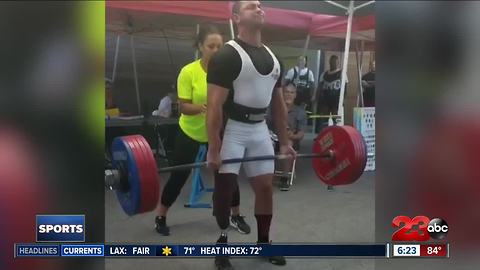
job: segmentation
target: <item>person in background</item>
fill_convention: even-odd
[[[297,90],[294,84],[289,84],[283,87],[283,95],[285,103],[288,113],[287,124],[287,128],[289,143],[293,146],[294,150],[299,151],[300,147],[300,142],[304,137],[307,124],[307,117],[305,109],[301,106],[294,105],[294,101],[297,95]],[[293,165],[293,160],[289,159],[285,160],[281,160],[280,163],[284,172],[291,172]],[[284,176],[280,178],[280,190],[284,191],[288,191],[290,186],[289,178]],[[271,110],[269,106],[269,111],[267,114],[267,123],[271,130],[275,130],[272,119]]]
[[[322,114],[330,115],[337,115],[340,95],[341,85],[341,78],[342,70],[339,65],[339,61],[338,56],[332,55],[329,59],[329,69],[323,72],[320,78],[318,87],[319,91],[312,96],[312,101],[317,101],[317,108],[321,108],[322,105],[325,105],[325,110],[321,111]],[[328,119],[323,121],[321,120],[318,121],[316,126],[317,128],[316,132],[319,133],[322,127],[328,124]],[[333,186],[328,185],[327,188],[329,191],[333,191]],[[345,97],[346,95],[347,84],[345,84]],[[348,79],[345,80],[348,84]]]
[[[173,158],[171,166],[185,164],[194,162],[201,144],[207,144],[206,118],[207,100],[207,71],[210,59],[223,45],[223,40],[217,28],[209,26],[200,29],[195,45],[201,53],[201,59],[195,61],[183,67],[177,79],[177,87],[179,107],[181,115],[179,121],[179,131],[175,139]],[[158,214],[155,218],[155,228],[158,233],[166,236],[170,234],[170,230],[166,223],[166,219],[168,211],[177,198],[181,191],[191,172],[191,169],[173,171],[163,189],[158,210]],[[247,234],[250,233],[250,228],[241,215],[239,210],[240,198],[239,188],[236,184],[230,206],[231,212],[230,221],[232,226],[236,228],[239,232]]]
[[[312,100],[317,99],[319,102],[321,98],[317,98],[317,94],[323,98],[326,106],[327,114],[337,115],[338,111],[339,99],[340,95],[341,83],[341,78],[342,70],[339,65],[339,61],[338,56],[332,55],[329,60],[329,69],[322,73],[319,82],[319,87],[320,91],[312,96]],[[347,89],[347,84],[346,84],[344,89]],[[348,79],[345,80],[348,84]],[[346,97],[346,90],[345,95]]]
[[[172,105],[175,97],[175,93],[171,92],[169,92],[166,96],[161,99],[158,109],[158,115],[161,117],[167,118],[171,117],[172,113]]]
[[[311,99],[313,92],[315,81],[314,77],[313,72],[306,67],[307,61],[307,56],[299,56],[298,58],[297,65],[289,70],[286,74],[284,80],[284,85],[292,84],[296,87],[297,93],[295,100],[295,105],[301,105],[305,108],[309,109],[311,103]]]
[[[364,75],[362,77],[363,97],[364,101],[364,107],[375,107],[375,61],[373,61],[370,66],[370,71]]]

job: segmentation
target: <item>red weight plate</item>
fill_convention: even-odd
[[[359,157],[361,149],[358,142],[358,137],[356,133],[352,131],[352,129],[347,126],[342,126],[341,128],[345,129],[345,130],[349,135],[351,139],[354,146],[354,160],[352,163],[352,177],[347,179],[346,177],[343,182],[338,184],[342,185],[346,185],[349,184],[353,182],[357,179],[358,175],[358,171],[361,166],[361,163]]]
[[[351,138],[353,143],[355,146],[355,161],[351,163],[355,165],[352,166],[353,173],[353,177],[349,179],[345,179],[346,182],[340,183],[344,185],[349,184],[350,184],[356,181],[361,175],[363,171],[362,170],[363,165],[364,161],[363,157],[365,156],[364,148],[362,147],[363,143],[362,135],[354,128],[349,126],[345,126],[341,127],[343,128],[347,131]]]
[[[142,197],[142,202],[140,206],[140,211],[143,212],[153,211],[156,207],[158,203],[160,188],[160,181],[157,168],[156,162],[152,152],[150,146],[143,136],[138,135],[136,138],[136,142],[137,142],[142,153],[145,162],[144,179],[142,183],[148,187],[148,191]]]
[[[136,165],[138,169],[138,177],[140,194],[139,195],[139,205],[135,213],[136,214],[144,213],[145,197],[148,197],[149,190],[148,189],[148,185],[145,184],[145,176],[146,164],[140,147],[136,141],[135,135],[130,135],[128,136],[124,136],[124,139],[130,148],[135,160]]]
[[[129,137],[129,143],[134,149],[134,154],[137,161],[137,165],[139,169],[140,179],[140,189],[141,193],[140,200],[140,204],[137,213],[142,213],[154,210],[158,201],[158,196],[154,197],[158,189],[158,183],[152,175],[152,170],[157,171],[156,166],[152,167],[151,164],[145,156],[144,152],[146,148],[144,144],[139,142],[139,138],[144,138],[139,135],[133,135]],[[151,151],[149,147],[147,150]]]
[[[358,139],[353,138],[349,132],[350,127],[338,126],[331,126],[322,130],[315,140],[313,146],[312,153],[322,153],[328,150],[333,150],[335,153],[335,158],[331,159],[312,159],[312,163],[314,170],[321,181],[329,185],[343,185],[347,183],[351,183],[358,178],[358,159],[356,151],[357,151],[355,143]]]
[[[350,128],[350,132],[355,139],[355,142],[357,146],[357,152],[356,150],[358,161],[358,162],[357,176],[352,182],[359,178],[363,173],[366,165],[367,160],[366,155],[367,157],[367,151],[365,142],[363,136],[359,131],[354,128]]]
[[[359,158],[361,166],[360,167],[358,171],[358,178],[362,175],[365,169],[365,167],[367,163],[367,150],[366,143],[363,136],[356,128],[354,132],[357,134],[358,138],[358,142],[360,150],[359,151]]]
[[[142,213],[150,211],[154,209],[158,200],[159,199],[152,198],[152,193],[155,186],[152,186],[152,181],[150,180],[149,173],[150,168],[146,159],[143,153],[143,146],[138,143],[137,139],[139,135],[126,136],[127,143],[130,147],[135,159],[137,168],[138,168],[140,192],[140,197],[139,206],[136,214]],[[154,205],[152,209],[152,204]]]
[[[358,166],[356,169],[357,174],[356,179],[360,177],[363,172],[364,165],[365,161],[364,158],[366,154],[365,151],[363,137],[356,129],[352,128],[348,130],[351,135],[353,139],[354,138],[356,146],[356,150],[357,162],[356,162]]]

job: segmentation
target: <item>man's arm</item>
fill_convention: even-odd
[[[315,95],[316,95],[315,88],[315,81],[313,73],[311,70],[308,70],[308,81],[309,81],[308,85],[309,87],[308,92],[310,96],[310,100],[314,99]]]
[[[292,82],[293,80],[294,71],[293,68],[289,70],[288,70],[283,80],[282,81],[282,86],[285,86]]]
[[[274,90],[272,97],[272,115],[273,121],[277,134],[279,141],[281,145],[285,145],[289,144],[289,140],[287,130],[287,111],[283,97],[283,92],[281,88],[277,86]]]
[[[220,132],[222,128],[223,124],[223,106],[228,96],[228,89],[214,84],[208,84],[207,99],[207,111],[206,116],[207,132],[209,144],[209,150],[216,152],[219,152],[221,148],[221,143]]]
[[[317,86],[313,88],[313,93],[311,99],[312,102],[316,101],[316,100],[321,98],[322,93],[324,73],[323,72],[320,76]]]

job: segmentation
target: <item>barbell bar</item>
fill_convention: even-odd
[[[160,173],[202,167],[206,166],[208,162],[199,162],[162,168],[158,168],[151,149],[144,137],[139,134],[114,138],[112,145],[112,165],[113,169],[105,171],[105,184],[111,189],[115,189],[119,201],[124,211],[129,215],[133,215],[154,210],[157,205],[159,197],[161,180]],[[346,185],[355,182],[361,175],[366,165],[367,157],[374,154],[367,154],[365,142],[362,135],[354,128],[349,126],[330,126],[323,129],[317,136],[314,141],[311,153],[296,154],[296,158],[311,158],[313,169],[319,180],[329,185]],[[288,154],[272,155],[238,158],[223,160],[222,164],[293,158]]]
[[[221,161],[221,164],[225,164],[240,163],[256,161],[269,160],[280,160],[289,158],[293,157],[289,155],[280,154],[276,155],[257,156],[242,158],[236,158],[228,159]],[[177,170],[191,169],[196,168],[203,167],[207,166],[208,162],[204,161],[206,162],[201,162],[186,164],[179,165],[168,167],[158,169],[158,172],[161,173],[169,172]],[[295,158],[333,158],[334,154],[331,150],[325,153],[308,153],[297,154]]]

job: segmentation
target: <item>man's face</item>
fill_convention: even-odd
[[[338,58],[331,58],[330,61],[330,67],[331,69],[335,69],[337,68],[339,63]]]
[[[298,67],[303,68],[304,68],[306,64],[306,60],[305,57],[302,56],[298,58],[298,62],[296,63],[298,63]]]
[[[289,85],[285,87],[284,90],[283,95],[284,93],[284,99],[286,104],[289,105],[293,103],[296,97],[296,89],[293,85]]]
[[[242,25],[251,28],[260,28],[263,26],[265,13],[262,9],[261,5],[259,1],[242,1],[238,14],[234,14],[233,18],[234,22],[238,25]]]

